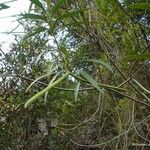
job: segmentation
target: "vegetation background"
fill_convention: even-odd
[[[0,149],[13,149],[18,150],[22,149],[49,150],[116,150],[148,150],[150,145],[150,63],[150,4],[149,0],[126,0],[122,1],[112,0],[36,0],[30,0],[31,4],[28,12],[18,15],[17,21],[24,27],[25,36],[16,36],[16,41],[11,45],[11,49],[8,53],[4,53],[0,48],[0,60],[1,64],[0,73]],[[0,12],[10,7],[5,3],[0,3]]]

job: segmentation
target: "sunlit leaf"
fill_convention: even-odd
[[[35,61],[35,65],[36,64],[40,61],[41,57],[45,52],[46,51],[42,51],[37,57]]]
[[[98,91],[102,92],[102,90],[99,86],[97,82],[87,73],[85,71],[81,71],[80,73],[90,84],[91,82],[91,86],[92,84]]]
[[[48,85],[46,88],[39,92],[28,100],[25,104],[25,108],[26,108],[33,104],[37,99],[43,95],[48,91],[58,84],[67,77],[69,76],[70,72],[66,72],[64,75],[54,82]]]
[[[74,105],[70,102],[66,100],[65,103],[70,106],[74,107]]]
[[[133,79],[132,79],[137,85],[147,93],[150,94],[150,91],[148,90],[140,84],[137,80]]]
[[[49,91],[47,91],[44,96],[44,105],[46,105],[47,104],[48,92]]]
[[[52,72],[57,68],[55,66],[54,68],[54,63],[52,63],[49,68],[48,72],[45,74],[36,79],[30,84],[26,90],[26,92],[30,89],[32,85],[33,85],[38,81],[43,78],[48,77],[50,76]]]
[[[129,8],[137,9],[150,10],[150,3],[135,3],[137,4],[132,4],[127,7]]]
[[[142,54],[134,54],[136,55],[132,54],[134,55],[128,55],[126,58],[126,60],[130,61],[133,60],[149,60],[150,58],[150,54],[149,53],[146,53]]]
[[[59,71],[52,79],[49,84],[50,85],[53,83],[58,76],[59,75]],[[48,90],[45,94],[44,99],[44,103],[46,106],[48,94]]]
[[[105,9],[106,5],[106,4],[105,0],[96,0],[97,5],[100,10],[103,9]]]
[[[33,85],[39,80],[49,75],[51,73],[47,73],[49,74],[46,74],[42,76],[41,76],[33,81],[28,87],[25,92],[27,92],[31,87]]]
[[[75,97],[75,101],[77,101],[77,99],[79,91],[80,86],[80,82],[78,82],[75,89],[74,95]]]

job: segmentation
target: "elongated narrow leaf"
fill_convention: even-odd
[[[53,7],[51,11],[52,15],[56,13],[59,9],[65,2],[67,0],[58,0],[54,7]]]
[[[59,74],[59,71],[52,79],[49,84],[50,86],[52,84]],[[44,103],[46,106],[48,94],[48,90],[45,94],[44,99]]]
[[[30,14],[27,13],[25,14],[21,14],[22,18],[19,19],[38,19],[46,21],[46,17],[40,15],[32,14],[28,13]]]
[[[65,103],[70,106],[75,107],[72,103],[66,100]]]
[[[35,7],[36,6],[44,10],[45,10],[42,4],[39,0],[30,0],[34,5],[35,3]]]
[[[56,21],[56,22],[63,19],[75,16],[79,15],[81,12],[82,11],[75,11],[71,12],[68,12],[59,16]]]
[[[150,10],[150,3],[138,3],[134,4],[129,5],[128,9],[129,8],[137,9]]]
[[[48,91],[47,91],[44,96],[44,104],[46,107],[48,95]]]
[[[30,37],[45,31],[48,29],[44,27],[40,27],[38,28],[37,28],[33,30],[29,33],[27,35],[25,38],[26,39]]]
[[[100,10],[103,9],[103,11],[106,7],[106,3],[105,0],[96,0],[97,5]]]
[[[75,89],[74,95],[75,97],[75,101],[77,101],[77,99],[79,91],[80,86],[80,82],[78,82]]]
[[[148,94],[150,94],[150,91],[148,90],[140,84],[137,80],[133,79],[134,82],[142,89]]]
[[[0,10],[7,9],[11,6],[9,6],[4,4],[5,3],[0,3]]]
[[[46,51],[42,51],[37,57],[35,61],[35,64],[37,64],[40,60],[42,56],[45,52]]]
[[[39,80],[49,75],[50,74],[46,74],[46,75],[41,76],[32,82],[28,87],[25,92],[27,92],[31,87],[33,85]]]
[[[46,73],[46,74],[41,76],[33,81],[28,87],[26,91],[26,92],[30,89],[33,84],[34,84],[39,80],[46,77],[50,76],[52,72],[57,68],[53,66],[55,65],[52,63],[49,69],[48,73]],[[53,83],[53,78],[52,81]]]
[[[130,60],[128,61],[133,60],[149,60],[150,58],[150,54],[148,53],[144,53],[146,54],[142,54],[128,55],[126,58],[126,60]]]
[[[89,59],[91,60],[86,60],[92,62],[103,65],[105,67],[111,71],[113,72],[113,70],[111,66],[107,63],[103,61],[95,59]]]
[[[87,73],[85,71],[81,71],[80,74],[90,83],[92,83],[90,84],[98,90],[98,91],[102,92],[102,90],[99,86],[97,82]]]
[[[48,91],[58,84],[67,77],[69,76],[70,72],[66,72],[64,75],[54,82],[48,85],[46,88],[39,92],[28,100],[25,104],[25,108],[29,107],[30,105],[34,103],[37,99],[43,95]]]

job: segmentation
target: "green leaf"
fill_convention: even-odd
[[[137,4],[132,4],[128,6],[128,8],[139,9],[146,10],[144,9],[149,10],[150,10],[150,3],[135,3]]]
[[[54,63],[52,63],[49,68],[48,72],[44,75],[43,75],[36,79],[30,84],[26,90],[26,93],[31,87],[31,86],[41,79],[47,77],[49,77],[53,72],[56,68],[55,66],[54,68]]]
[[[6,9],[10,8],[10,6],[6,5],[3,3],[1,3],[0,6],[0,10]]]
[[[66,48],[67,47],[65,47],[62,45],[61,44],[60,50],[65,58],[68,59],[69,57],[69,53]]]
[[[96,0],[97,5],[99,9],[99,10],[104,9],[106,8],[106,4],[105,0]]]
[[[137,85],[147,93],[150,94],[150,91],[148,90],[140,84],[137,80],[133,79],[132,79]]]
[[[47,91],[44,96],[44,104],[46,107],[48,95],[48,91]]]
[[[91,62],[92,62],[103,65],[105,67],[111,71],[112,73],[113,71],[113,70],[111,66],[107,63],[103,61],[95,59],[88,59],[90,60],[85,60]]]
[[[62,20],[66,18],[70,18],[70,17],[79,15],[81,12],[82,11],[74,11],[72,12],[68,12],[59,16],[55,22],[56,22],[60,20]]]
[[[33,84],[34,84],[39,80],[51,74],[49,72],[48,74],[41,76],[33,81],[28,87],[25,92],[26,92],[30,89]]]
[[[25,104],[25,108],[29,107],[31,105],[35,102],[36,102],[36,100],[46,93],[48,91],[58,84],[67,77],[69,76],[70,72],[69,71],[64,74],[64,75],[54,82],[48,85],[46,88],[39,92],[28,100]]]
[[[80,82],[78,82],[75,89],[74,95],[75,97],[75,101],[77,101],[78,94],[80,85]]]
[[[70,106],[75,107],[72,103],[66,100],[65,103]]]
[[[40,15],[31,14],[29,13],[30,14],[27,13],[25,14],[21,14],[22,18],[20,19],[38,19],[46,21],[46,17],[44,17]]]
[[[66,0],[58,0],[54,7],[53,7],[51,11],[52,15],[56,13],[61,6],[63,5]]]
[[[44,27],[41,27],[37,28],[33,30],[29,33],[27,35],[25,38],[26,39],[30,37],[45,31],[49,29],[46,28]]]
[[[85,71],[81,71],[80,73],[87,81],[93,85],[93,87],[95,87],[98,91],[102,92],[102,90],[99,86],[97,82],[87,73]]]
[[[42,51],[37,57],[35,61],[35,64],[37,64],[40,60],[42,56],[45,52],[46,51]]]
[[[45,10],[42,4],[39,0],[29,0],[38,7],[44,10]]]
[[[146,53],[142,54],[136,54],[127,56],[126,59],[127,61],[138,60],[146,60],[150,59],[150,54],[149,53]]]

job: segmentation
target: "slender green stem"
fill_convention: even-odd
[[[28,100],[25,104],[25,108],[29,107],[30,105],[34,103],[37,99],[43,95],[48,91],[58,84],[67,77],[70,73],[68,70],[64,75],[54,82],[46,87],[46,88],[39,92]]]
[[[99,86],[104,88],[108,90],[111,89],[109,90],[113,89],[112,90],[125,91],[125,89],[118,87],[116,87],[111,85],[103,84],[98,83]],[[88,81],[79,76],[77,76],[72,73],[71,72],[71,76],[72,76],[78,80],[81,81],[89,83],[88,82]]]

